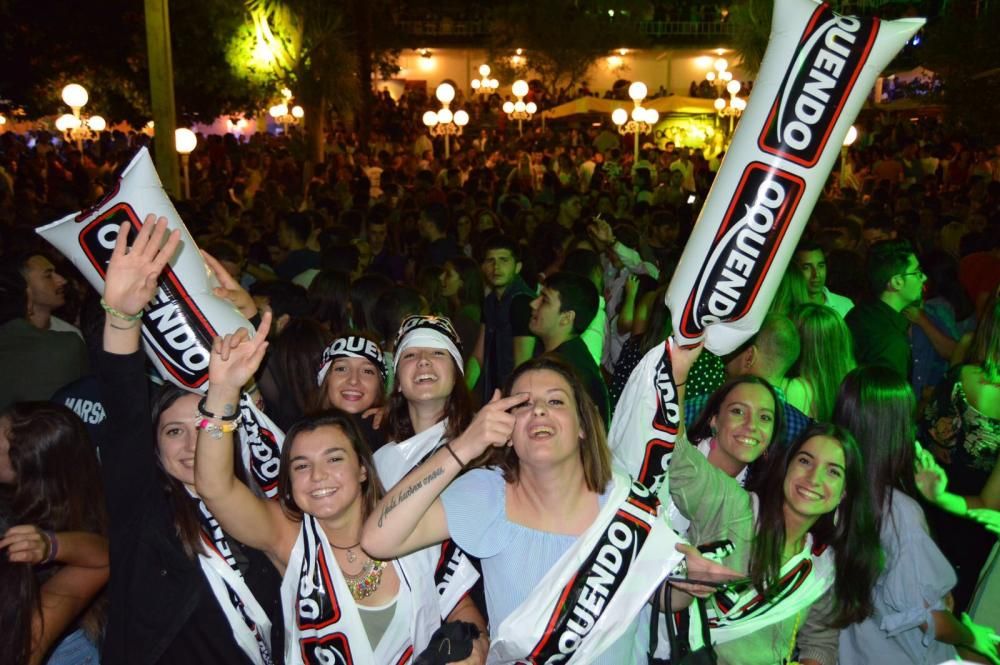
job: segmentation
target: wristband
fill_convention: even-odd
[[[450,442],[446,442],[443,446],[451,455],[459,465],[461,470],[465,471],[465,465],[450,446]]]
[[[50,530],[42,530],[48,542],[49,547],[48,552],[45,558],[41,563],[43,565],[48,564],[54,561],[58,553],[59,546],[57,537],[54,531]]]
[[[118,319],[129,322],[139,321],[143,315],[143,310],[140,310],[137,314],[131,315],[125,313],[107,304],[103,297],[100,300],[100,305],[105,312],[111,316]]]
[[[237,429],[240,422],[239,420],[233,421],[217,422],[207,418],[197,421],[196,428],[206,432],[214,439],[220,439],[224,433],[232,433]]]
[[[201,398],[198,404],[198,412],[203,416],[207,418],[228,422],[237,421],[240,415],[240,411],[236,411],[232,414],[224,416],[217,415],[207,410],[206,406],[207,396]]]

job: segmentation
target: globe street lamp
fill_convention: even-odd
[[[529,91],[529,87],[526,81],[522,80],[517,80],[512,86],[512,93],[518,98],[516,102],[507,101],[503,104],[502,109],[507,115],[509,119],[518,121],[519,135],[523,135],[523,121],[530,121],[537,110],[537,105],[533,102],[524,103],[523,97],[527,95]]]
[[[63,114],[55,122],[56,128],[63,133],[66,141],[75,141],[78,150],[82,151],[83,141],[96,139],[100,132],[106,130],[106,121],[100,115],[86,116],[81,114],[82,107],[86,105],[89,100],[89,95],[86,89],[79,84],[71,83],[64,87],[61,94],[63,102],[72,109],[72,114]]]
[[[474,91],[478,93],[483,94],[487,97],[497,90],[499,86],[499,81],[494,78],[490,78],[491,69],[488,64],[483,64],[477,69],[480,75],[480,79],[472,79],[471,86]]]
[[[464,126],[469,123],[469,115],[464,109],[453,112],[448,107],[455,97],[455,89],[450,83],[442,83],[437,87],[435,95],[443,107],[438,111],[428,110],[422,117],[423,122],[428,128],[429,134],[433,137],[443,136],[444,140],[446,159],[450,157],[450,136],[458,136],[462,134]]]
[[[189,162],[190,153],[194,150],[197,144],[197,138],[194,132],[187,128],[177,128],[175,131],[175,147],[181,158],[184,193],[184,199],[190,199]]]
[[[747,104],[746,100],[737,96],[742,87],[741,82],[731,79],[726,84],[725,91],[730,95],[728,100],[722,95],[715,99],[714,106],[719,116],[729,118],[729,134],[732,134],[734,126],[734,118],[740,117]]]
[[[612,121],[618,128],[619,133],[623,135],[634,134],[634,163],[638,163],[640,138],[642,134],[650,133],[659,119],[659,113],[654,109],[642,107],[641,103],[647,94],[647,88],[644,83],[637,81],[630,85],[628,93],[633,102],[634,106],[630,113],[625,108],[616,108],[612,113]]]
[[[281,90],[283,100],[268,109],[268,113],[276,122],[282,126],[282,133],[287,135],[290,126],[296,125],[304,118],[304,109],[298,105],[291,105],[293,95],[290,89],[286,87]]]

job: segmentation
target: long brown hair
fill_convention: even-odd
[[[455,439],[467,428],[474,415],[470,396],[465,386],[463,372],[452,357],[455,383],[446,403],[443,418],[449,421],[442,440],[447,441]],[[388,400],[387,429],[389,441],[401,442],[415,435],[414,429],[409,414],[408,401],[401,391],[397,374],[395,378],[395,386]]]
[[[297,436],[306,432],[312,432],[322,427],[337,427],[350,441],[362,467],[366,470],[366,478],[362,483],[362,518],[369,516],[385,492],[377,473],[372,453],[354,418],[350,414],[335,408],[326,411],[296,422],[286,433],[281,453],[278,480],[279,501],[284,513],[293,520],[301,521],[303,512],[293,498],[290,469],[291,451]]]
[[[569,386],[577,406],[577,417],[584,435],[580,445],[580,457],[588,490],[603,494],[612,477],[611,453],[608,446],[602,418],[574,368],[559,358],[550,354],[545,354],[519,365],[508,378],[503,387],[503,396],[510,396],[514,383],[524,374],[534,371],[551,371],[562,377]],[[497,467],[502,471],[506,482],[517,483],[519,476],[519,459],[512,445],[499,448],[492,448],[469,466]]]

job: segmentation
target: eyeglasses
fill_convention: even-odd
[[[925,272],[920,268],[919,268],[914,271],[910,271],[898,274],[904,277],[912,275],[926,276]]]

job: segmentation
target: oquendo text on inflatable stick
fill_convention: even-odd
[[[686,347],[704,338],[706,349],[720,356],[732,351],[756,333],[768,309],[804,227],[838,155],[841,143],[883,68],[924,24],[923,18],[885,21],[872,17],[841,16],[814,0],[776,0],[769,43],[747,106],[667,292],[666,302],[672,313],[675,340]]]
[[[68,258],[99,293],[104,293],[104,277],[122,222],[130,222],[132,236],[137,234],[147,214],[165,217],[169,229],[181,229],[181,247],[160,276],[156,296],[143,312],[142,337],[146,353],[162,377],[187,390],[203,392],[207,388],[209,360],[214,337],[234,332],[242,326],[252,331],[253,327],[231,303],[216,296],[212,289],[220,285],[206,265],[192,237],[163,189],[147,150],[142,147],[125,169],[114,189],[93,207],[70,215],[37,229],[38,233]],[[240,433],[245,464],[265,494],[272,496],[276,491],[282,431],[244,394],[240,405],[241,415]]]

